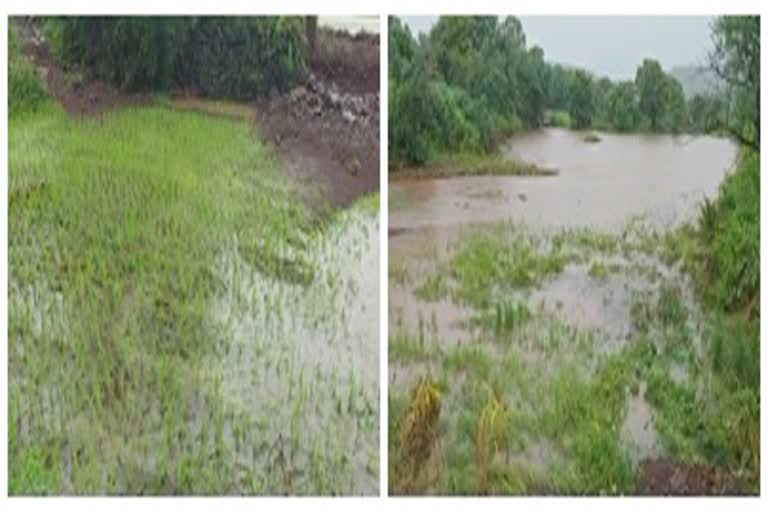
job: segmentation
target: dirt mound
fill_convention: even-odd
[[[330,84],[334,84],[342,91],[355,94],[379,92],[380,66],[379,62],[380,42],[378,35],[361,32],[354,35],[341,31],[336,31],[329,29],[321,29],[318,35],[318,43],[316,51],[308,59],[309,68],[316,74],[319,79]]]
[[[300,180],[323,189],[323,196],[333,208],[347,206],[360,196],[379,190],[379,50],[378,36],[365,34],[351,35],[339,32],[323,31],[324,39],[317,53],[310,61],[310,72],[304,82],[285,95],[258,103],[258,126],[272,139],[281,154],[291,165]],[[328,39],[331,35],[333,43],[328,51]]]
[[[690,464],[661,459],[643,461],[639,467],[639,484],[638,493],[644,495],[685,495],[690,496],[713,495],[733,495],[740,494],[736,480],[733,476],[715,468],[701,464]]]

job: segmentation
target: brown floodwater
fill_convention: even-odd
[[[653,226],[664,228],[692,219],[702,198],[713,196],[725,174],[735,163],[738,148],[730,140],[706,136],[624,135],[600,133],[601,143],[586,143],[580,133],[562,129],[545,129],[513,137],[501,150],[510,159],[530,162],[558,170],[560,175],[548,177],[468,177],[448,179],[395,180],[389,185],[390,200],[389,229],[394,232],[431,226],[451,226],[473,223],[483,223],[512,218],[536,226],[583,226],[603,230],[618,230],[629,216],[642,215]],[[398,245],[394,236],[391,245]]]
[[[466,232],[500,221],[511,220],[539,232],[551,233],[563,228],[583,227],[617,233],[630,218],[641,217],[645,225],[663,230],[694,219],[702,198],[714,196],[723,178],[736,161],[737,147],[730,140],[708,136],[624,135],[600,133],[601,143],[585,143],[582,134],[564,129],[545,129],[514,137],[502,147],[508,157],[558,169],[559,175],[548,177],[472,177],[441,179],[395,180],[390,184],[389,241],[390,263],[404,267],[411,276],[425,276],[460,242]],[[547,282],[532,294],[531,303],[544,303],[566,322],[584,328],[601,328],[611,337],[628,338],[630,329],[629,309],[634,292],[646,284],[622,274],[612,276],[604,283],[589,277],[587,266],[568,266],[561,275]],[[429,334],[446,342],[467,340],[473,336],[461,327],[470,313],[446,300],[434,303],[419,300],[408,286],[392,285],[390,289],[390,326],[397,332],[428,328]],[[659,272],[667,273],[653,262],[643,261],[644,265],[656,267]]]
[[[452,345],[479,343],[496,358],[511,352],[544,379],[563,368],[577,366],[588,376],[603,355],[619,350],[634,338],[631,306],[641,298],[654,304],[662,283],[679,283],[683,301],[691,317],[691,332],[695,332],[697,311],[688,279],[678,269],[664,264],[658,257],[645,254],[590,255],[586,262],[569,262],[561,272],[532,288],[514,293],[508,298],[523,302],[541,318],[520,332],[514,344],[494,344],[488,334],[467,328],[476,312],[447,298],[431,302],[417,297],[414,290],[445,263],[470,232],[508,221],[544,239],[567,228],[583,228],[620,235],[630,220],[639,218],[643,226],[664,232],[696,218],[701,200],[714,197],[723,178],[735,163],[738,148],[729,140],[706,136],[632,135],[599,134],[601,143],[587,143],[579,133],[561,129],[546,129],[514,137],[501,149],[508,158],[559,170],[558,175],[545,177],[501,177],[493,176],[410,180],[396,179],[389,184],[389,251],[390,273],[389,300],[390,337],[407,335],[449,351]],[[620,434],[632,463],[663,454],[654,425],[654,410],[646,400],[644,384],[637,394],[629,393]],[[390,361],[389,389],[405,394],[430,365]],[[557,450],[541,449],[542,454],[526,451],[512,455],[522,465],[545,472],[557,459]],[[571,341],[551,351],[540,345],[553,330]],[[589,271],[594,263],[619,268],[601,277]],[[454,422],[460,412],[446,397],[445,417]],[[515,398],[516,389],[506,399],[519,408],[538,406]],[[585,356],[571,348],[580,338],[590,348]],[[685,367],[673,370],[675,380],[687,379]],[[547,446],[548,439],[530,441]]]

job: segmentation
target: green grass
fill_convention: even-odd
[[[572,124],[571,118],[568,112],[564,111],[556,110],[546,110],[544,113],[544,125],[548,126],[566,128],[571,128]]]
[[[458,248],[447,263],[425,279],[416,289],[417,296],[427,300],[436,300],[440,298],[451,297],[455,302],[466,304],[479,309],[487,308],[494,304],[496,295],[512,290],[529,288],[538,284],[548,277],[556,275],[562,271],[567,260],[558,247],[545,248],[523,231],[514,226],[502,225],[493,230],[472,233],[462,240]]]
[[[307,394],[318,393],[318,382],[338,382],[344,411],[340,422],[359,421],[359,432],[376,431],[372,406],[357,374],[324,376],[314,369],[301,371],[283,355],[262,352],[257,371],[273,371],[271,396],[288,396],[281,406],[292,408],[281,436],[265,430],[258,411],[243,412],[226,393],[216,363],[230,350],[224,331],[211,314],[213,298],[233,296],[232,314],[257,306],[242,299],[248,290],[229,288],[246,272],[281,284],[282,288],[309,285],[328,277],[331,299],[312,299],[328,308],[337,294],[351,295],[320,270],[314,248],[334,231],[318,228],[278,170],[278,164],[251,124],[157,107],[118,111],[93,119],[70,119],[58,108],[51,106],[36,114],[12,120],[9,129],[9,393],[11,494],[113,494],[335,493],[347,488],[356,476],[348,454],[328,452],[319,435],[303,431],[314,417]],[[279,308],[282,292],[266,301],[266,316],[283,323],[291,311]],[[221,272],[222,260],[238,253],[246,266],[232,266],[233,277]],[[366,212],[378,206],[378,196],[361,201],[359,211]],[[346,313],[319,309],[314,323]],[[293,466],[306,453],[306,475],[299,478]],[[252,446],[253,460],[239,460]]]

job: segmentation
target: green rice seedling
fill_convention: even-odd
[[[531,317],[531,313],[527,306],[524,302],[501,302],[496,304],[496,318],[495,327],[497,335],[516,329],[526,323]]]
[[[475,432],[475,446],[477,465],[479,473],[478,489],[481,494],[487,494],[489,490],[488,472],[492,457],[498,452],[506,453],[508,459],[510,436],[510,421],[508,408],[500,402],[493,392],[489,390],[489,396],[479,415]]]

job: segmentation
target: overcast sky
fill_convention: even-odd
[[[529,46],[538,45],[542,47],[548,61],[583,67],[601,76],[607,76],[613,79],[633,79],[637,68],[644,58],[656,58],[665,69],[683,65],[704,65],[711,46],[710,31],[711,17],[698,16],[694,17],[672,16],[662,17],[622,16],[520,16]],[[410,26],[413,32],[427,32],[437,20],[437,16],[403,16],[403,20]]]

